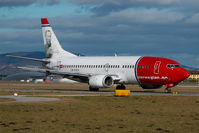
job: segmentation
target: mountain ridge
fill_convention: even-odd
[[[0,54],[0,75],[8,75],[17,73],[22,72],[24,71],[15,67],[22,66],[29,66],[31,65],[36,66],[40,66],[43,65],[39,62],[27,60],[26,60],[10,57],[5,56],[8,55],[23,56],[25,57],[36,58],[40,59],[45,58],[45,53],[43,52],[37,51],[33,51],[35,52],[18,52],[8,53]]]

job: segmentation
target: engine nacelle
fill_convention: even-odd
[[[89,79],[89,83],[90,87],[95,88],[107,88],[111,87],[114,83],[114,81],[112,77],[108,75],[94,75],[96,76],[91,76]]]
[[[144,89],[157,89],[162,87],[162,85],[152,85],[144,84],[139,85]]]

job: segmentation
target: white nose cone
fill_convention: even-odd
[[[18,93],[15,92],[13,95],[16,97],[18,96]]]

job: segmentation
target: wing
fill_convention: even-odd
[[[48,75],[52,74],[56,75],[60,75],[64,77],[62,78],[66,78],[80,82],[82,82],[87,83],[90,75],[88,74],[71,73],[67,72],[63,72],[59,70],[54,70],[48,69],[38,68],[34,67],[36,68],[24,67],[18,67],[18,68],[28,71],[38,72],[45,73]]]
[[[29,71],[37,72],[46,73],[48,75],[53,74],[63,76],[63,78],[67,78],[72,80],[80,82],[87,83],[89,82],[89,77],[93,76],[95,74],[87,74],[75,73],[65,72],[58,70],[47,69],[39,68],[22,67],[18,67],[18,68]],[[108,76],[111,76],[113,78],[114,82],[118,82],[120,79],[118,75],[113,74]]]

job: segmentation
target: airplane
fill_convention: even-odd
[[[126,89],[125,85],[130,84],[136,84],[140,86],[144,89],[158,89],[165,85],[165,92],[171,92],[171,88],[173,87],[190,76],[189,72],[184,68],[177,62],[173,60],[166,58],[161,57],[141,56],[78,56],[74,54],[63,49],[60,44],[52,28],[49,23],[47,18],[41,18],[41,23],[44,43],[45,51],[45,59],[38,59],[18,56],[8,55],[12,57],[24,59],[35,61],[43,62],[43,68],[37,68],[19,67],[19,68],[30,71],[46,73],[48,75],[53,74],[57,75],[61,75],[63,78],[67,78],[76,81],[84,83],[88,83],[90,91],[97,91],[101,88],[107,88],[111,87],[116,83],[116,89]]]

